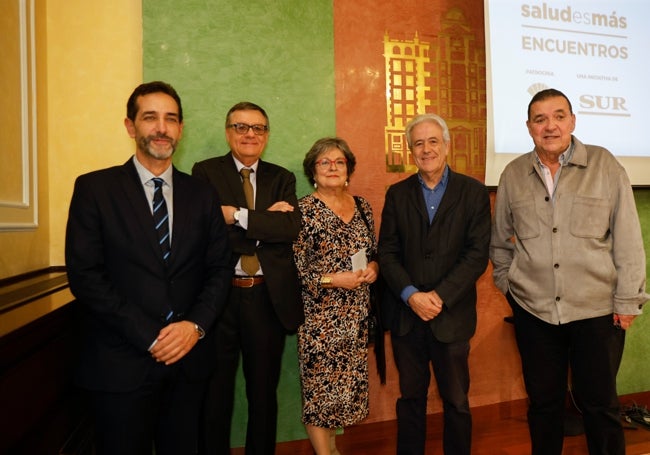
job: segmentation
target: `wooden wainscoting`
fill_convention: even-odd
[[[0,453],[17,454],[58,454],[83,419],[83,414],[79,391],[72,385],[72,373],[78,345],[78,328],[75,305],[69,292],[65,273],[47,270],[39,274],[31,274],[20,280],[3,281],[0,285],[0,369]],[[76,449],[74,453],[83,453]]]

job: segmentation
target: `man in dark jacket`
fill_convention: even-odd
[[[196,453],[200,404],[213,364],[212,326],[226,305],[230,278],[228,237],[217,194],[211,187],[174,168],[171,159],[184,128],[180,97],[172,87],[162,82],[151,82],[137,86],[127,103],[126,130],[135,142],[135,155],[124,164],[80,176],[76,181],[70,207],[66,237],[66,261],[70,287],[82,310],[82,341],[77,383],[89,392],[95,426],[95,450],[97,454],[134,454],[152,453],[152,442],[158,455]]]
[[[269,118],[263,108],[250,102],[241,102],[233,106],[226,115],[225,131],[230,150],[227,154],[196,163],[191,174],[214,185],[219,194],[232,248],[231,265],[231,292],[225,313],[218,323],[216,372],[212,377],[205,405],[203,430],[205,434],[200,454],[229,454],[236,372],[241,352],[248,402],[248,418],[246,444],[246,454],[274,454],[277,422],[277,389],[286,334],[295,331],[304,319],[297,272],[293,257],[292,243],[299,233],[301,220],[296,197],[296,180],[293,174],[280,166],[261,160],[270,134]]]
[[[406,127],[406,137],[419,173],[389,187],[383,211],[379,240],[380,269],[389,289],[383,298],[382,316],[385,327],[390,329],[394,358],[399,372],[401,396],[397,402],[398,435],[397,454],[423,454],[425,445],[427,395],[430,379],[430,363],[432,364],[444,410],[443,452],[448,455],[470,455],[472,423],[468,400],[470,378],[468,365],[469,341],[476,329],[476,282],[487,267],[491,223],[489,197],[486,187],[474,179],[452,171],[446,163],[450,142],[448,127],[442,118],[431,113],[413,118]]]

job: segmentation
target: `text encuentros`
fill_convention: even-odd
[[[607,14],[589,11],[576,11],[570,5],[562,8],[552,7],[544,3],[541,5],[521,4],[521,17],[528,21],[522,27],[530,29],[545,30],[543,35],[522,35],[521,47],[524,51],[549,53],[623,60],[629,58],[629,50],[627,46],[618,44],[617,41],[624,40],[628,37],[620,34],[629,27],[627,17],[618,15],[615,11]],[[545,33],[553,31],[552,35]]]

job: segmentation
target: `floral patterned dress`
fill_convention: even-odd
[[[339,288],[327,289],[320,286],[321,274],[352,270],[351,256],[366,247],[368,262],[377,250],[371,206],[364,199],[358,198],[370,226],[368,230],[357,206],[351,222],[347,223],[340,219],[323,202],[312,195],[307,195],[298,202],[302,216],[302,229],[294,245],[294,256],[301,280],[306,322],[298,328],[298,351],[301,377],[303,408],[302,423],[325,428],[335,428],[355,424],[368,416],[368,356],[367,341],[368,333],[367,320],[369,305],[369,286],[365,285],[353,290]]]

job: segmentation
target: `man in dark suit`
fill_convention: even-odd
[[[231,272],[229,265],[230,248],[217,194],[211,187],[175,169],[172,164],[172,156],[183,129],[182,103],[175,90],[163,81],[139,85],[128,99],[125,126],[136,145],[135,155],[124,164],[80,176],[76,181],[70,207],[66,237],[66,261],[70,286],[81,307],[83,337],[77,382],[88,391],[95,425],[95,449],[97,454],[151,454],[154,442],[156,454],[191,454],[197,451],[200,403],[213,365],[214,345],[207,340],[213,336],[212,325],[225,306]]]
[[[406,138],[419,172],[390,187],[387,192],[382,217],[379,240],[380,269],[389,289],[384,296],[382,316],[385,327],[391,330],[391,338],[395,361],[399,374],[401,396],[397,402],[398,435],[397,454],[423,454],[425,449],[427,395],[430,379],[431,362],[443,404],[444,418],[443,447],[446,455],[470,455],[472,423],[467,394],[470,380],[468,363],[469,341],[476,329],[476,281],[486,269],[490,236],[490,205],[487,189],[478,181],[453,171],[446,163],[450,142],[449,130],[443,119],[433,114],[423,114],[412,119],[406,127]]]
[[[205,434],[202,454],[229,454],[236,371],[241,351],[248,404],[248,423],[246,439],[246,454],[274,454],[277,420],[277,389],[286,334],[296,330],[304,319],[296,268],[293,261],[292,244],[300,229],[301,219],[297,204],[295,176],[284,168],[261,160],[269,135],[269,120],[265,111],[253,103],[241,102],[231,108],[226,117],[226,137],[231,150],[228,154],[196,163],[192,171],[193,175],[211,183],[217,190],[221,199],[223,216],[227,223],[233,251],[231,262],[232,286],[227,308],[217,327],[216,373],[212,377],[205,405],[203,430]]]

